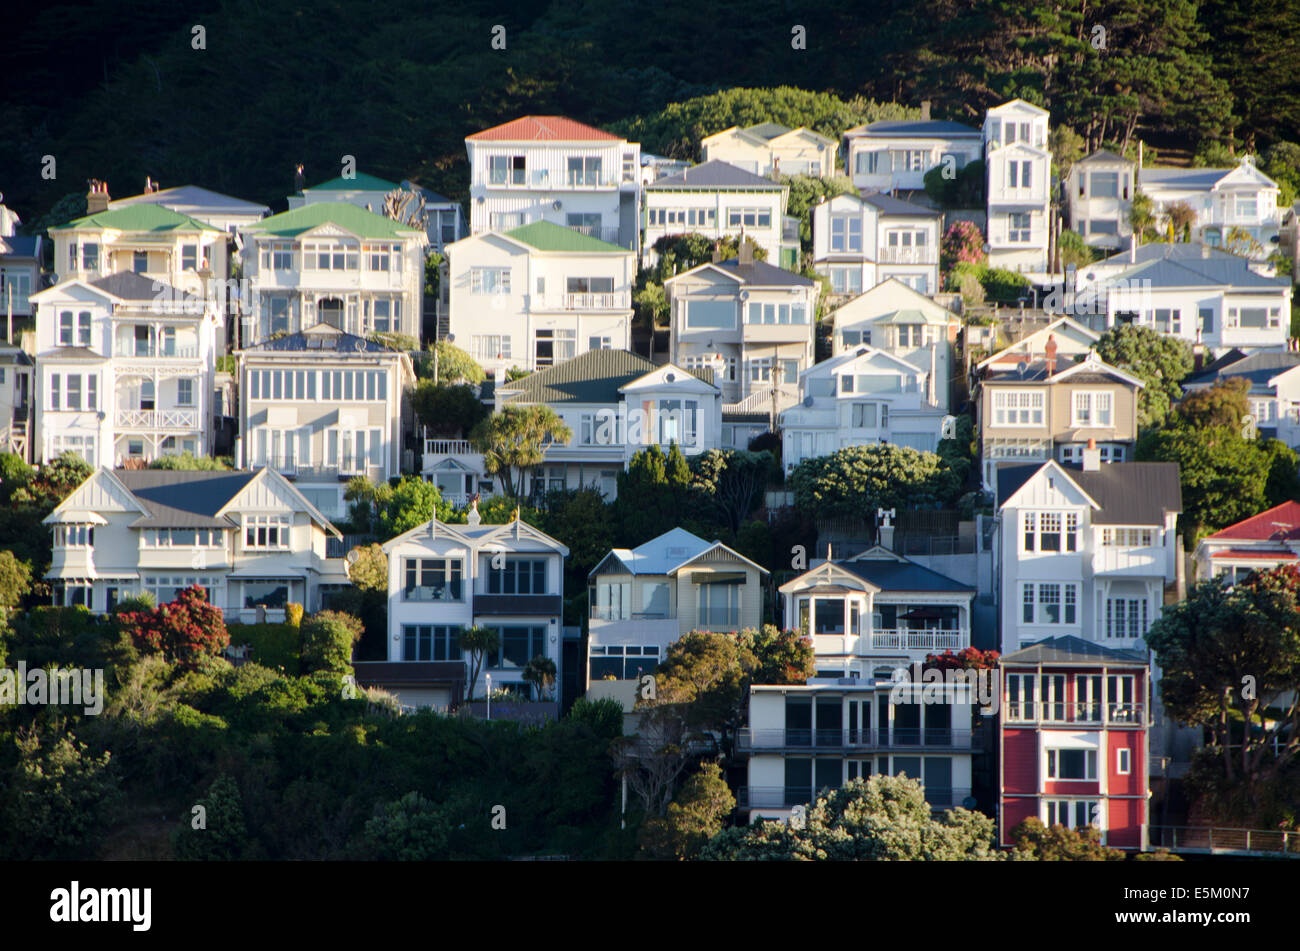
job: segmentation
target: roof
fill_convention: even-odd
[[[157,299],[174,302],[182,300],[191,301],[200,301],[198,297],[137,273],[128,271],[115,273],[85,283],[123,300],[150,301]]]
[[[1145,384],[1139,378],[1128,372],[1105,363],[1091,351],[1085,354],[1058,354],[1054,371],[1049,375],[1045,358],[1039,357],[1023,362],[1025,366],[1024,373],[1019,372],[1019,364],[1002,363],[990,366],[986,371],[982,382],[996,384],[1007,383],[1011,384],[1069,382],[1077,384],[1112,382],[1118,380],[1138,388],[1145,388]]]
[[[504,142],[521,141],[623,141],[621,137],[563,116],[533,116],[529,115],[484,130],[466,137],[466,141],[500,141]]]
[[[534,403],[618,403],[621,399],[618,389],[658,368],[652,362],[630,351],[613,349],[590,350],[562,363],[531,374],[514,382],[496,387],[505,402]]]
[[[220,232],[217,228],[161,205],[148,203],[142,203],[115,208],[76,219],[51,230],[100,228],[124,231],[161,233],[176,231],[195,231]]]
[[[948,136],[959,135],[982,136],[980,131],[964,124],[943,120],[930,120],[908,119],[906,120],[881,120],[849,130],[848,134],[867,134],[881,136]]]
[[[1164,524],[1167,513],[1183,511],[1178,463],[1170,462],[1123,462],[1103,464],[1094,470],[1086,471],[1080,467],[1048,462],[997,467],[996,476],[998,505],[1002,505],[1045,466],[1057,466],[1089,497],[1100,507],[1091,516],[1092,523],[1098,525],[1135,525]]]
[[[1147,657],[1137,652],[1112,648],[1072,635],[1051,638],[1047,638],[1013,652],[1003,655],[1000,661],[1002,665],[1097,664],[1147,667]]]
[[[1183,388],[1210,383],[1229,378],[1246,378],[1253,384],[1266,385],[1277,376],[1300,365],[1300,353],[1284,350],[1263,350],[1244,355],[1235,349],[1224,356],[1236,354],[1236,358],[1227,360],[1221,358],[1200,372],[1192,375],[1183,381]]]
[[[940,212],[882,193],[869,193],[861,196],[862,201],[878,209],[882,214],[896,216],[931,217],[940,217]]]
[[[815,282],[801,275],[758,260],[743,266],[737,257],[719,262],[707,262],[704,266],[712,266],[724,268],[733,273],[744,283],[756,286],[812,286]]]
[[[1300,502],[1288,501],[1206,536],[1207,540],[1300,541]]]
[[[647,190],[683,188],[708,188],[715,187],[778,190],[785,188],[783,184],[753,173],[721,160],[711,160],[686,169],[680,174],[662,178],[646,186]]]
[[[41,240],[41,236],[24,236],[15,235],[11,236],[0,236],[0,254],[15,257],[36,257]]]
[[[1230,260],[1213,256],[1181,259],[1161,258],[1138,264],[1116,276],[1115,280],[1144,281],[1151,289],[1214,286],[1228,286],[1240,288],[1290,288],[1291,280],[1287,277],[1265,277],[1250,269],[1247,259],[1229,255]]]
[[[331,351],[339,353],[395,353],[392,349],[380,343],[352,334],[341,331],[326,324],[317,323],[305,330],[261,342],[245,349],[252,351],[258,350],[287,352],[298,351]],[[330,346],[309,347],[308,339],[328,341]]]
[[[636,575],[666,575],[685,562],[711,548],[712,544],[682,528],[677,527],[632,549],[612,549],[590,574],[595,575],[611,557],[616,558],[627,572]]]
[[[1133,264],[1141,264],[1152,260],[1169,259],[1180,261],[1198,261],[1207,258],[1241,262],[1245,259],[1230,252],[1198,242],[1162,242],[1148,243],[1112,254],[1097,263],[1097,265],[1122,265],[1128,263],[1131,255]]]
[[[579,231],[543,219],[505,232],[505,236],[528,245],[542,251],[553,252],[578,252],[630,254],[629,249],[586,235]]]
[[[309,187],[303,190],[312,192],[323,191],[375,191],[390,192],[399,188],[399,184],[365,173],[356,173],[352,178],[337,177],[323,183]]]
[[[248,227],[247,231],[287,237],[294,237],[325,224],[333,224],[362,238],[402,239],[422,232],[383,216],[344,202],[314,202],[262,220]]]
[[[1222,178],[1234,170],[1233,168],[1158,168],[1147,167],[1137,170],[1138,185],[1159,184],[1191,189],[1210,189]]]
[[[836,562],[837,566],[849,571],[883,591],[974,593],[976,589],[907,559],[896,559],[872,558],[868,559]]]
[[[787,127],[778,123],[769,121],[755,124],[747,127],[741,131],[770,141],[772,139],[785,134],[793,130],[789,127]]]
[[[240,214],[261,214],[270,210],[266,206],[227,195],[199,186],[187,185],[168,188],[110,201],[109,209],[145,204],[156,204],[170,207],[174,205]]]
[[[1106,162],[1108,163],[1117,162],[1133,164],[1130,160],[1126,159],[1122,156],[1110,150],[1104,149],[1098,149],[1086,157],[1076,162],[1075,165],[1096,162]]]
[[[216,515],[257,476],[255,471],[210,472],[205,471],[121,470],[113,473],[150,514],[134,522],[132,527],[206,527],[229,528],[233,523],[228,517]]]

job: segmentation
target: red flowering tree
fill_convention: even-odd
[[[983,651],[971,645],[959,652],[945,651],[940,654],[927,654],[923,669],[936,669],[940,670],[953,669],[967,670],[972,669],[993,669],[997,667],[1000,654],[995,650]]]
[[[204,588],[193,586],[181,592],[172,603],[160,605],[149,611],[128,611],[117,615],[117,621],[130,636],[134,645],[143,652],[163,654],[165,658],[183,666],[194,666],[202,655],[217,655],[231,642],[221,610],[208,602]]]
[[[946,272],[955,265],[961,263],[980,265],[986,263],[985,240],[980,228],[971,221],[955,221],[946,231],[941,242],[941,267]]]

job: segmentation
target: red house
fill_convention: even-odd
[[[999,718],[999,838],[1002,846],[1011,846],[1011,831],[1027,817],[1036,816],[1045,824],[1079,828],[1090,824],[1100,829],[1105,845],[1125,849],[1146,849],[1148,828],[1149,663],[1142,653],[1107,648],[1072,635],[1042,640],[1001,658],[1002,700]]]

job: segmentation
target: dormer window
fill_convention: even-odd
[[[840,392],[850,394],[854,392],[854,379],[852,374],[844,374],[840,376]]]
[[[87,524],[65,524],[55,526],[53,543],[55,548],[85,548],[94,546],[94,526]]]
[[[244,517],[245,535],[245,548],[252,550],[287,550],[290,546],[290,536],[291,520],[285,516],[261,515],[253,515]]]

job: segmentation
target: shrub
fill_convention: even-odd
[[[137,649],[146,652],[162,653],[166,658],[186,667],[196,666],[203,655],[217,655],[230,642],[221,610],[208,602],[204,589],[194,586],[181,592],[174,602],[160,606],[149,612],[139,611],[120,612],[116,620],[130,636]]]
[[[286,623],[291,627],[296,628],[300,628],[304,614],[304,605],[297,603],[288,603],[286,606]]]
[[[251,659],[256,663],[273,670],[282,668],[287,675],[298,675],[301,669],[301,635],[299,629],[287,623],[269,623],[233,625],[228,629],[231,643],[236,645],[247,644],[252,647]]]
[[[335,611],[320,611],[302,625],[301,629],[303,673],[309,673],[318,671],[345,675],[351,672],[352,650],[364,631],[363,622],[354,616]]]
[[[238,786],[230,776],[221,774],[211,785],[206,796],[197,804],[204,811],[197,813],[191,811],[182,821],[182,825],[172,832],[173,855],[175,859],[194,861],[232,861],[242,858],[248,845],[248,837],[242,797]]]

